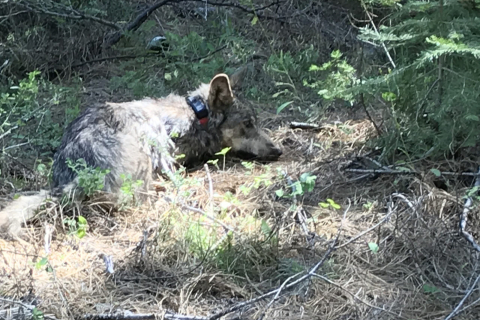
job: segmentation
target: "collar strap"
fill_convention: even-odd
[[[201,125],[206,126],[208,122],[209,111],[207,106],[203,100],[200,96],[190,96],[185,98],[187,103],[192,109]]]

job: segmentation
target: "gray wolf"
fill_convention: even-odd
[[[254,112],[242,106],[234,96],[232,88],[239,84],[242,76],[241,71],[230,77],[225,74],[218,74],[207,84],[202,84],[194,91],[188,93],[188,98],[193,99],[208,111],[208,117],[200,119],[191,104],[187,103],[187,98],[173,93],[160,99],[146,98],[142,100],[122,103],[107,103],[90,107],[85,110],[67,127],[60,145],[54,157],[53,172],[53,192],[44,191],[34,196],[23,196],[13,202],[0,212],[0,232],[16,235],[21,229],[21,223],[31,218],[46,196],[55,196],[75,191],[79,199],[86,196],[79,185],[78,174],[67,165],[67,160],[83,159],[89,167],[111,170],[105,177],[103,191],[118,199],[121,194],[121,189],[126,173],[133,181],[142,180],[138,198],[150,189],[153,175],[162,172],[172,172],[178,164],[190,168],[207,161],[223,148],[230,147],[233,154],[245,159],[276,160],[282,154],[282,150],[272,142],[268,136],[258,125]]]

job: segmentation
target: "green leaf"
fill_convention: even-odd
[[[423,287],[424,293],[435,293],[439,292],[438,288],[430,284],[424,284]]]
[[[78,229],[76,234],[79,239],[82,239],[86,234],[86,233],[85,229],[81,228],[82,229]]]
[[[286,102],[281,105],[277,108],[277,114],[278,114],[284,109],[292,103],[294,102],[292,101],[288,101],[290,102]]]
[[[330,205],[335,209],[337,209],[337,210],[341,208],[341,206],[336,203],[334,203]]]
[[[285,192],[281,189],[279,189],[275,191],[276,195],[280,198],[283,197],[284,193]]]
[[[78,224],[81,225],[87,225],[87,221],[83,216],[79,216],[78,219]]]
[[[369,243],[368,244],[368,245],[370,249],[373,253],[377,253],[379,249],[378,245],[375,243],[371,242]]]
[[[272,229],[271,228],[267,223],[266,221],[262,219],[261,224],[261,228],[262,232],[264,235],[268,235],[270,234]]]
[[[335,50],[331,53],[331,57],[334,59],[338,59],[342,57],[342,52],[341,54],[340,50]]]
[[[166,79],[164,80],[171,81],[172,79],[172,77],[171,73],[165,73],[164,77]]]
[[[259,16],[255,15],[252,20],[251,23],[252,27],[253,26],[258,22],[258,17]]]
[[[437,177],[440,177],[441,176],[441,172],[437,169],[433,168],[429,170]]]
[[[385,92],[383,93],[382,94],[382,98],[386,101],[391,102],[395,101],[397,97],[396,96],[393,92]]]
[[[42,259],[38,261],[35,265],[36,269],[40,269],[44,266],[47,265],[48,261],[49,260],[45,257],[42,258]]]
[[[222,155],[224,156],[230,151],[231,147],[227,147],[223,149],[219,152],[214,154],[217,155]]]
[[[254,168],[254,164],[252,162],[248,162],[245,161],[241,162],[242,166],[244,166],[246,169],[251,170]]]
[[[330,205],[328,203],[320,202],[319,205],[320,206],[324,208],[328,208]]]

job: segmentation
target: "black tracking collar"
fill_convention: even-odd
[[[189,106],[191,107],[195,114],[201,125],[206,126],[208,122],[208,119],[209,113],[207,105],[204,103],[203,99],[199,96],[192,96],[194,97],[188,96],[190,97],[186,97],[186,101]]]

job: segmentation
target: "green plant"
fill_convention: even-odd
[[[427,283],[423,285],[423,290],[425,294],[434,294],[440,292],[440,291],[436,286]]]
[[[330,199],[327,199],[326,202],[320,202],[319,205],[320,206],[324,208],[328,208],[330,207],[337,210],[341,208],[341,206],[337,204],[334,200]]]
[[[190,224],[185,234],[185,239],[190,243],[190,247],[191,252],[200,256],[204,255],[218,238],[216,233],[207,225],[202,224],[200,221],[195,223]]]
[[[345,59],[341,59],[343,54],[338,50],[334,50],[331,54],[331,60],[325,63],[321,66],[311,65],[308,71],[316,73],[322,71],[326,74],[324,80],[316,80],[312,82],[305,80],[303,84],[308,87],[316,89],[319,89],[318,94],[327,100],[341,99],[347,101],[352,105],[354,101],[355,93],[351,91],[352,87],[359,84],[359,80],[356,76],[356,71],[354,67],[349,64]],[[321,77],[321,74],[316,76]]]
[[[56,85],[39,78],[40,72],[34,71],[29,73],[28,77],[19,81],[18,85],[12,85],[0,95],[0,136],[10,138],[9,145],[3,149],[3,152],[17,150],[21,147],[28,144],[35,146],[44,154],[49,154],[59,146],[64,127],[79,114],[79,101],[78,97],[79,83],[74,81],[71,87]],[[66,105],[59,108],[59,104]]]
[[[128,202],[133,202],[134,200],[135,191],[143,185],[143,180],[139,180],[133,181],[131,174],[121,174],[120,177],[123,181],[122,185],[120,189],[125,198],[121,201],[125,204],[130,203]]]
[[[215,155],[219,155],[223,156],[223,170],[225,170],[225,163],[226,155],[231,149],[231,147],[225,147],[227,148],[223,148],[220,152],[215,153]]]
[[[80,239],[81,239],[86,235],[86,231],[88,226],[87,220],[82,216],[78,216],[78,219],[76,220],[72,218],[68,218],[68,217],[63,220],[63,223],[67,226],[69,230],[68,233],[69,235],[73,235]]]
[[[294,182],[289,185],[290,192],[285,193],[284,189],[279,189],[275,191],[276,195],[279,197],[284,197],[289,198],[297,196],[302,196],[308,192],[312,192],[315,186],[316,176],[308,172],[301,175],[299,180]]]
[[[88,166],[84,159],[78,159],[74,163],[71,159],[67,159],[66,163],[69,168],[75,172],[78,178],[78,184],[83,190],[87,196],[91,196],[98,191],[100,191],[104,188],[105,180],[105,176],[111,171],[108,169],[92,168]]]
[[[44,315],[42,311],[35,307],[32,311],[32,314],[33,320],[44,320]]]
[[[48,265],[48,259],[45,257],[42,258],[34,264],[35,268],[38,270],[39,270]]]
[[[405,1],[400,5],[390,2],[391,16],[376,30],[368,26],[361,29],[360,40],[376,43],[389,53],[390,69],[381,71],[379,75],[367,77],[364,82],[354,90],[376,98],[382,97],[388,108],[390,114],[388,130],[378,142],[385,148],[385,155],[390,155],[398,151],[408,155],[420,156],[428,152],[433,156],[447,152],[453,154],[458,148],[472,146],[478,141],[479,133],[478,129],[480,108],[478,97],[480,82],[476,80],[480,69],[480,45],[478,41],[480,34],[480,24],[478,24],[478,2],[473,3],[476,9],[469,8],[463,1]],[[371,1],[362,4],[367,11],[371,9],[366,6],[386,5],[385,1]]]
[[[371,252],[375,254],[378,253],[379,248],[378,244],[373,242],[369,242],[368,244],[369,248],[371,251]]]
[[[265,166],[266,172],[263,173],[254,177],[254,181],[251,183],[246,183],[240,186],[240,190],[244,195],[248,195],[251,191],[253,189],[259,189],[262,185],[266,187],[270,186],[273,183],[270,177],[271,166]],[[246,162],[244,165],[249,166],[249,163]],[[251,168],[253,169],[253,165]],[[251,170],[250,173],[251,175]]]

